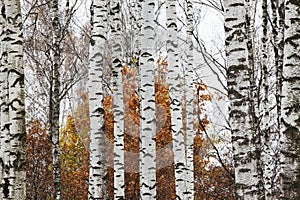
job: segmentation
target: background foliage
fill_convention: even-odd
[[[61,144],[61,160],[62,198],[68,200],[83,200],[87,198],[88,184],[87,184],[89,168],[89,153],[88,148],[89,140],[88,136],[89,124],[88,98],[87,93],[83,91],[80,95],[80,100],[72,115],[68,115],[65,125],[61,129],[60,146]],[[163,59],[159,59],[157,63],[157,67],[155,71],[155,93],[157,128],[156,140],[157,156],[157,199],[161,200],[172,199],[176,200],[175,191],[174,164],[173,159],[171,127],[170,102],[167,82],[166,77],[167,64]],[[124,121],[125,139],[125,191],[126,199],[134,200],[139,198],[139,116],[140,112],[139,107],[139,103],[137,78],[137,72],[135,68],[127,66],[123,68],[123,89],[125,112]],[[194,124],[197,129],[194,141],[194,161],[195,195],[195,200],[210,199],[234,199],[233,194],[234,186],[232,177],[221,166],[211,163],[208,155],[211,150],[211,145],[204,135],[202,125],[201,127],[196,118]],[[52,178],[51,165],[52,161],[51,154],[51,144],[49,138],[41,124],[36,120],[29,123],[27,136],[29,145],[27,149],[28,161],[28,196],[32,199],[51,199],[52,183]],[[109,174],[109,194],[111,199],[113,199],[113,127],[113,107],[112,96],[106,96],[103,103],[105,110],[105,122],[108,158]],[[201,116],[202,123],[205,127],[210,125],[205,112],[205,102],[211,101],[210,95],[204,93],[206,86],[197,85],[198,94],[199,99],[195,101],[195,106],[198,102],[199,107],[195,107],[194,112]],[[185,107],[185,101],[183,98],[183,110]],[[184,121],[186,116],[183,116]]]

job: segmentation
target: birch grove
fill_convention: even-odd
[[[239,74],[243,68],[248,70],[243,74],[243,79],[234,88],[243,89],[248,88],[247,93],[234,95],[230,89],[232,86],[230,79],[232,76],[229,70],[227,79],[229,90],[229,97],[231,104],[231,113],[233,105],[240,109],[247,104],[250,117],[250,124],[261,118],[260,126],[252,126],[248,132],[253,131],[248,137],[247,143],[252,156],[247,156],[249,162],[244,162],[246,168],[239,170],[239,165],[235,160],[236,188],[236,198],[241,198],[246,199],[250,198],[277,199],[298,199],[299,191],[295,185],[299,185],[299,171],[296,172],[299,160],[297,156],[292,159],[292,154],[296,155],[299,148],[298,137],[299,139],[299,132],[296,127],[291,133],[292,137],[288,135],[287,131],[290,126],[295,127],[297,119],[297,114],[294,115],[292,110],[295,100],[299,95],[294,87],[299,85],[297,79],[289,78],[292,74],[296,76],[294,65],[297,66],[298,60],[290,61],[296,53],[298,45],[298,36],[292,35],[297,32],[297,28],[290,28],[300,26],[296,23],[297,9],[297,3],[278,0],[280,1],[272,1],[270,6],[267,1],[262,1],[262,23],[261,49],[262,55],[254,57],[254,50],[258,50],[257,46],[250,41],[259,36],[254,34],[251,19],[251,13],[249,9],[255,9],[251,5],[251,1],[244,1],[225,4],[227,16],[230,14],[230,7],[235,7],[246,6],[246,12],[237,16],[233,13],[231,18],[226,18],[227,25],[240,17],[246,17],[244,22],[246,29],[243,31],[234,31],[235,35],[247,36],[248,43],[242,46],[247,48],[248,52],[243,53],[245,57],[244,61],[248,61],[245,66],[239,68]],[[230,98],[230,94],[236,96],[245,97],[249,104],[243,103],[235,103],[235,100]],[[233,146],[234,154],[244,155],[245,148],[241,147],[244,143],[240,143],[240,146]],[[255,192],[252,192],[248,198],[246,184],[254,184]],[[257,77],[252,69],[258,69],[257,58],[261,63],[261,68],[257,74],[261,74],[261,78]],[[233,137],[232,141],[234,145],[236,140],[234,132],[238,130],[235,124],[231,123]],[[242,180],[238,178],[240,171],[248,173],[247,179]],[[231,52],[236,53],[228,46],[237,44],[233,42],[227,42],[227,54]],[[244,124],[248,117],[246,114],[238,124],[239,125]],[[240,87],[241,83],[246,80],[249,80],[248,86]],[[228,62],[228,68],[230,71],[230,64],[234,59],[227,56]],[[229,32],[235,29],[226,26],[225,30]],[[238,140],[248,135],[243,133],[243,137],[238,136]],[[253,172],[245,169],[252,166]],[[256,108],[261,113],[258,118]],[[242,76],[235,77],[238,72],[235,72],[234,78],[238,78]],[[288,137],[293,140],[295,142],[289,142]],[[243,40],[239,38],[238,43],[240,44]],[[237,116],[229,114],[230,118]],[[269,41],[273,42],[269,48]],[[247,131],[246,127],[240,130]],[[268,18],[272,15],[271,22]],[[288,38],[293,38],[290,43]],[[253,97],[258,98],[257,104],[255,99]],[[227,38],[235,38],[228,35]],[[270,39],[269,33],[273,34]],[[240,51],[244,48],[237,48]],[[251,180],[252,175],[256,176]],[[244,78],[246,73],[248,78]],[[293,79],[292,84],[289,80]]]
[[[0,0],[0,199],[34,199],[38,198],[65,199],[97,199],[186,200],[201,199],[256,200],[300,199],[300,157],[300,91],[300,3],[296,0],[211,0],[203,1],[181,0],[134,0],[48,1],[38,0],[34,1]]]

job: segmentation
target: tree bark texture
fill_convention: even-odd
[[[140,185],[141,199],[146,200],[151,200],[156,198],[156,129],[155,106],[154,76],[154,71],[155,37],[154,23],[155,15],[155,6],[158,1],[152,0],[145,0],[142,1],[141,38],[141,46],[140,69],[140,80],[141,86],[140,90],[141,104],[141,129],[140,138],[141,142],[140,149]]]
[[[186,176],[187,183],[187,187],[189,191],[187,199],[193,200],[194,198],[194,156],[193,158],[194,152],[194,138],[195,134],[194,123],[194,115],[193,111],[194,107],[194,95],[195,91],[194,80],[195,76],[194,71],[194,67],[193,44],[193,4],[191,0],[187,0],[187,35],[188,33],[187,42],[188,46],[187,53],[188,64],[187,69],[187,76],[186,83],[187,87],[186,96],[186,128],[186,158],[187,178]]]
[[[269,39],[268,35],[269,31],[268,22],[268,4],[267,0],[263,0],[262,5],[262,28],[263,33],[261,41],[262,43],[262,75],[263,79],[262,81],[263,89],[261,109],[261,114],[262,118],[261,125],[261,131],[262,135],[261,136],[263,147],[262,157],[263,169],[264,196],[265,200],[273,199],[272,194],[272,182],[274,174],[274,162],[272,156],[271,142],[271,126],[274,127],[270,121],[271,117],[270,114],[271,110],[269,104],[273,103],[269,99],[275,94],[272,91],[272,82],[269,80],[276,77],[269,77],[272,76],[271,71],[275,71],[269,67],[270,62],[269,61],[269,53],[268,49]]]
[[[256,151],[256,147],[253,140],[254,140],[255,131],[252,126],[253,122],[253,115],[255,115],[252,105],[251,83],[252,82],[250,73],[252,70],[251,57],[249,57],[249,44],[248,25],[245,19],[249,20],[246,11],[247,6],[244,0],[229,0],[224,1],[225,11],[225,23],[226,39],[225,39],[227,62],[227,76],[228,94],[230,103],[229,110],[229,118],[232,134],[233,154],[235,174],[236,199],[240,199],[249,200],[258,198],[258,180]]]
[[[20,1],[16,0],[11,1],[7,0],[1,0],[0,3],[1,10],[0,21],[1,25],[0,29],[1,33],[0,37],[1,41],[0,51],[1,53],[0,78],[1,91],[0,89],[0,170],[0,199],[6,200],[13,199],[26,200],[26,141],[25,118],[24,95],[24,81],[23,58],[23,42],[22,21],[20,5]]]
[[[182,103],[181,105],[183,94],[182,90],[181,81],[180,70],[178,62],[178,45],[177,20],[176,4],[177,4],[175,0],[166,1],[166,11],[167,19],[166,23],[167,29],[167,51],[168,73],[168,81],[170,97],[171,119],[171,124],[173,144],[174,159],[175,175],[175,189],[177,198],[182,199],[187,199],[187,193],[189,192],[187,187],[186,168],[186,159],[184,138],[182,112]]]
[[[280,195],[280,199],[300,199],[300,123],[300,56],[300,2],[295,0],[287,0],[285,6],[286,10],[285,17],[285,33],[284,60],[283,71],[282,94],[282,106],[281,111],[282,115],[281,122],[281,135],[280,142],[281,144],[280,151],[281,178],[280,176],[282,191]]]
[[[52,71],[53,69],[52,78],[52,98],[50,99],[49,114],[49,129],[52,140],[53,167],[54,194],[54,200],[60,200],[61,196],[61,192],[60,163],[60,157],[59,134],[59,125],[60,103],[60,75],[61,57],[60,59],[61,53],[61,34],[59,18],[59,9],[58,0],[53,0],[51,5],[52,19],[52,31],[53,36],[52,51]]]
[[[121,1],[117,0],[113,0],[110,2],[111,24],[111,30],[112,36],[111,40],[112,44],[112,61],[114,89],[114,100],[113,98],[114,106],[114,198],[120,200],[125,198],[125,190],[124,155],[124,109],[123,98],[122,75],[122,60],[123,56],[122,45],[122,34],[121,29],[122,25],[121,16]]]
[[[89,101],[90,123],[90,161],[89,184],[88,200],[100,199],[104,200],[108,199],[107,180],[108,176],[105,135],[104,118],[103,95],[103,72],[105,55],[106,31],[108,2],[104,0],[93,0],[91,6],[91,37],[89,55],[89,81],[88,85],[89,89]]]

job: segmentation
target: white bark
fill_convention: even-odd
[[[266,200],[273,199],[272,194],[272,187],[273,167],[274,162],[272,158],[271,145],[271,134],[270,111],[270,105],[271,101],[269,101],[270,95],[273,95],[269,86],[270,84],[272,87],[270,80],[272,78],[270,72],[270,68],[268,67],[269,63],[268,46],[269,42],[268,33],[269,33],[268,28],[268,7],[267,0],[263,0],[262,5],[262,22],[263,34],[261,42],[262,42],[262,65],[263,81],[262,79],[263,88],[261,112],[262,120],[262,136],[261,136],[263,144],[263,151],[262,155],[263,171],[264,193],[264,197]]]
[[[276,81],[274,90],[275,98],[275,102],[269,102],[270,113],[270,117],[275,114],[274,120],[275,122],[272,128],[271,133],[271,138],[272,142],[271,146],[273,155],[273,160],[274,164],[272,165],[273,169],[272,186],[272,195],[274,198],[279,195],[280,189],[280,177],[279,173],[280,169],[280,144],[279,140],[280,138],[281,116],[281,109],[282,87],[282,73],[283,65],[284,31],[284,18],[285,13],[284,0],[277,0],[271,1],[272,17],[272,24],[271,28],[273,37],[272,45],[272,49],[274,64],[270,68],[270,70],[275,71],[275,77]],[[269,84],[271,85],[275,83]],[[276,107],[276,109],[273,108]],[[272,123],[272,117],[271,120]]]
[[[140,187],[141,199],[146,200],[151,200],[156,198],[156,141],[155,143],[156,135],[155,103],[154,80],[154,58],[155,48],[154,46],[155,42],[154,38],[155,38],[154,22],[155,16],[155,4],[158,2],[154,0],[143,0],[142,3],[142,18],[141,22],[142,26],[141,31],[141,46],[140,69],[140,77],[141,87],[140,91],[141,103],[141,130],[140,137],[141,141],[140,150]]]
[[[4,40],[5,39],[6,19],[5,14],[4,16],[1,12],[0,19],[0,30],[1,33],[0,38],[0,49],[1,53],[0,72],[0,157],[1,161],[0,170],[0,182],[1,180],[0,187],[1,193],[0,198],[3,199],[5,194],[4,191],[4,185],[1,185],[4,183],[4,179],[8,176],[4,171],[5,167],[7,161],[6,161],[9,156],[9,154],[4,150],[9,148],[9,147],[5,141],[8,135],[9,135],[9,131],[6,127],[9,121],[8,118],[9,117],[8,108],[7,91],[8,93],[7,80],[7,68],[6,64],[7,60],[6,51],[6,44]],[[5,9],[4,1],[2,0],[0,2],[1,10]]]
[[[177,23],[176,0],[167,0],[166,3],[166,11],[167,19],[166,23],[167,27],[167,51],[168,73],[168,82],[170,97],[171,119],[171,123],[173,146],[174,157],[175,175],[175,189],[177,198],[182,199],[187,199],[187,191],[188,193],[186,174],[187,168],[186,168],[185,141],[183,129],[182,112],[182,92],[180,70],[178,63],[178,44]]]
[[[122,57],[123,59],[122,50],[122,38],[121,25],[122,27],[121,18],[121,4],[119,0],[112,0],[110,7],[110,12],[112,16],[111,26],[112,38],[112,63],[114,83],[114,145],[114,199],[125,199],[125,184],[124,163],[124,114],[122,78]]]
[[[52,27],[53,41],[52,45],[53,51],[52,50],[53,62],[52,60],[53,74],[52,90],[51,92],[53,96],[50,98],[49,115],[49,126],[50,134],[52,138],[52,146],[53,166],[53,170],[54,192],[54,200],[60,200],[61,196],[61,189],[60,166],[60,157],[59,134],[59,125],[60,103],[60,67],[61,57],[60,59],[61,53],[61,49],[60,45],[61,35],[59,21],[59,13],[58,0],[53,0],[51,5],[52,19]]]
[[[133,32],[132,30],[133,35],[132,36],[133,38],[132,43],[133,49],[132,51],[133,57],[132,59],[134,64],[138,71],[139,69],[137,66],[139,65],[140,47],[140,41],[141,21],[141,9],[142,11],[140,0],[131,0],[131,8],[133,12],[134,13],[130,13],[133,15],[132,18],[133,27],[132,25]],[[140,83],[140,81],[139,70],[137,74],[138,83]]]
[[[140,94],[141,80],[140,69],[139,64],[140,66],[140,60],[141,52],[139,48],[140,48],[141,44],[141,31],[142,23],[141,25],[142,17],[142,5],[141,0],[136,0],[137,2],[137,7],[136,14],[137,12],[136,18],[137,16],[136,25],[135,32],[136,30],[136,32],[134,52],[135,61],[135,65],[137,69],[137,72],[136,77],[138,86],[137,89],[139,91],[137,91],[139,98],[140,102],[141,100]]]
[[[9,157],[10,155],[9,150],[10,146],[9,142],[10,138],[10,132],[9,128],[10,124],[9,119],[9,109],[8,80],[7,56],[7,44],[5,41],[7,29],[6,14],[5,12],[1,14],[1,26],[2,24],[1,31],[1,72],[0,76],[1,92],[1,102],[0,106],[1,116],[0,122],[1,120],[0,145],[1,170],[1,175],[0,173],[1,181],[1,185],[0,183],[1,188],[0,199],[4,199],[12,196],[13,189],[9,184]],[[5,5],[3,0],[1,2],[1,10],[5,10]]]
[[[262,157],[261,158],[262,151],[261,130],[257,128],[257,123],[258,125],[260,119],[259,112],[260,103],[257,97],[259,94],[259,86],[257,86],[258,71],[260,71],[255,53],[257,51],[258,47],[256,40],[256,36],[255,29],[257,14],[256,16],[257,2],[252,0],[245,0],[245,25],[247,37],[248,63],[249,74],[250,80],[248,100],[249,100],[249,122],[251,127],[252,133],[250,143],[253,149],[251,152],[253,163],[255,163],[254,171],[254,175],[257,179],[256,191],[257,198],[261,199],[264,198],[263,172],[263,168]]]
[[[1,175],[0,174],[1,187],[0,198],[4,200],[9,199],[26,199],[26,166],[25,162],[26,150],[25,114],[24,103],[24,81],[23,58],[23,45],[22,22],[20,6],[20,2],[16,0],[13,1],[5,0],[1,2],[1,36],[1,69],[0,73],[1,95],[0,113],[1,119],[0,151]]]
[[[228,92],[230,103],[229,114],[229,118],[232,134],[233,152],[235,172],[236,199],[242,199],[249,200],[258,198],[258,178],[256,156],[256,148],[253,142],[255,131],[252,126],[253,120],[252,116],[256,114],[252,108],[253,99],[250,99],[252,95],[249,91],[251,91],[251,76],[252,64],[249,55],[251,49],[247,45],[249,38],[247,27],[246,18],[249,19],[245,10],[247,7],[244,0],[228,0],[224,1],[225,11],[226,50],[227,60],[227,78]]]
[[[189,191],[187,198],[193,200],[194,198],[194,167],[193,163],[194,161],[193,157],[194,153],[194,131],[194,116],[193,112],[194,104],[194,77],[195,79],[194,71],[194,67],[193,62],[194,64],[193,47],[193,5],[191,0],[187,0],[187,30],[188,36],[187,41],[188,45],[187,54],[187,63],[188,63],[186,83],[187,87],[186,98],[186,136],[186,158],[187,178],[186,176],[187,183],[187,187]]]
[[[281,122],[281,136],[280,140],[281,146],[281,155],[280,160],[281,170],[281,184],[282,190],[280,195],[280,199],[300,199],[300,174],[299,169],[300,165],[300,111],[299,107],[300,103],[300,56],[300,5],[300,1],[288,0],[286,2],[285,25],[285,35],[284,58],[283,74],[282,97],[282,107],[281,111],[282,115]]]
[[[92,26],[89,58],[89,81],[88,85],[89,89],[89,101],[90,123],[90,163],[89,186],[89,195],[88,199],[92,200],[97,199],[108,199],[107,182],[107,166],[105,136],[104,118],[103,97],[103,88],[102,81],[104,57],[104,50],[106,38],[107,1],[101,0],[93,0],[91,7],[91,28]]]

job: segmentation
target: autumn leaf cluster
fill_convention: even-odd
[[[61,198],[68,200],[80,200],[87,199],[88,185],[87,183],[89,170],[89,152],[83,142],[83,139],[78,132],[75,126],[75,121],[70,114],[67,118],[65,126],[61,129],[60,134],[61,162]],[[53,183],[52,160],[52,150],[51,139],[43,125],[37,120],[35,120],[28,123],[27,132],[27,195],[27,199],[43,199],[47,200],[53,199]]]

